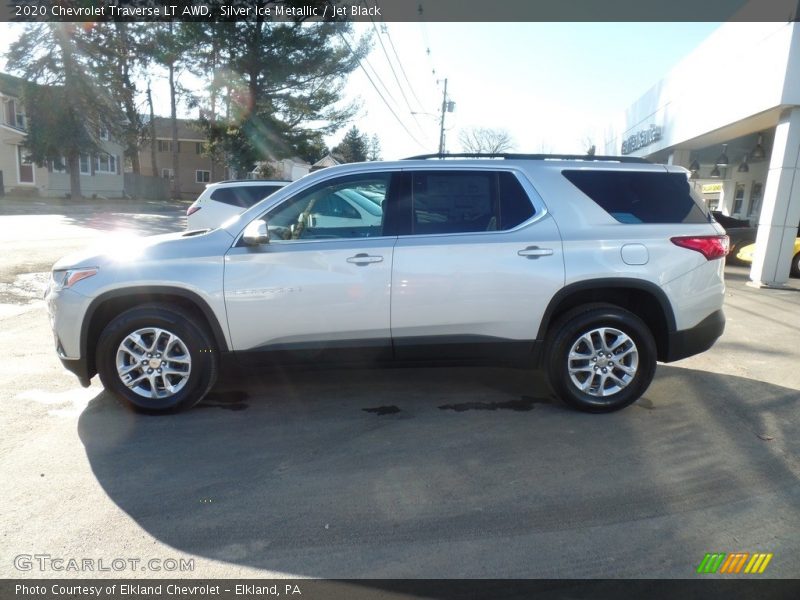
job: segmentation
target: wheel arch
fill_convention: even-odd
[[[112,319],[124,311],[146,303],[161,303],[182,308],[188,311],[206,326],[219,350],[225,352],[229,349],[222,327],[208,303],[196,293],[185,289],[167,286],[142,286],[132,290],[128,288],[109,291],[95,298],[89,306],[82,324],[80,341],[81,355],[85,357],[88,376],[92,377],[97,371],[95,361],[96,345],[101,332]]]
[[[647,281],[628,278],[604,278],[572,283],[559,290],[550,301],[543,315],[537,337],[541,341],[545,340],[553,323],[564,313],[583,304],[598,303],[609,303],[629,311],[639,317],[649,328],[656,343],[658,360],[663,360],[668,356],[669,346],[669,334],[676,330],[675,317],[669,301],[664,291],[655,284]]]

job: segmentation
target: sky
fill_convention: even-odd
[[[446,151],[460,152],[459,131],[482,127],[507,130],[514,142],[514,152],[586,152],[588,139],[600,146],[599,131],[666,75],[668,71],[718,27],[719,23],[375,23],[355,23],[353,37],[372,32],[373,46],[370,55],[349,78],[346,89],[346,99],[360,102],[360,111],[352,123],[365,133],[378,135],[384,160],[438,151],[440,111],[446,77],[448,100],[455,102],[454,111],[445,115]],[[19,36],[21,24],[0,23],[0,54]],[[154,83],[155,106],[168,106],[168,89],[164,76]],[[326,140],[331,147],[340,141],[349,125]],[[182,83],[191,88],[199,85],[190,75],[182,75]],[[196,112],[182,108],[182,116],[196,116]],[[5,70],[5,59],[0,56],[0,70]]]

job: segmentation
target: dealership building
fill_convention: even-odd
[[[711,208],[758,225],[755,259],[749,274],[753,284],[766,287],[781,286],[787,282],[800,220],[800,22],[725,23],[672,69],[666,76],[635,102],[603,133],[605,154],[643,157],[656,162],[680,165],[691,171],[691,183]]]

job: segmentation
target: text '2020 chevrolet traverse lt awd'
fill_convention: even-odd
[[[647,390],[658,361],[671,362],[707,350],[723,332],[723,261],[729,240],[690,188],[686,170],[631,158],[540,155],[496,155],[488,157],[428,156],[394,162],[369,162],[325,169],[287,185],[217,229],[155,236],[138,241],[135,251],[72,255],[56,263],[46,295],[59,358],[86,385],[96,372],[106,388],[140,410],[174,411],[197,404],[215,383],[221,359],[284,364],[309,360],[369,365],[408,360],[416,364],[490,363],[543,369],[555,393],[570,406],[590,412],[608,412],[630,405]],[[342,214],[349,205],[342,197],[374,207],[369,213]]]

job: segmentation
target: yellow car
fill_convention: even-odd
[[[794,245],[793,256],[791,263],[791,267],[790,271],[792,276],[796,277],[800,277],[800,237],[795,239]],[[756,245],[754,244],[750,244],[741,248],[736,255],[737,259],[745,263],[751,264],[753,260],[753,256],[755,251]]]

